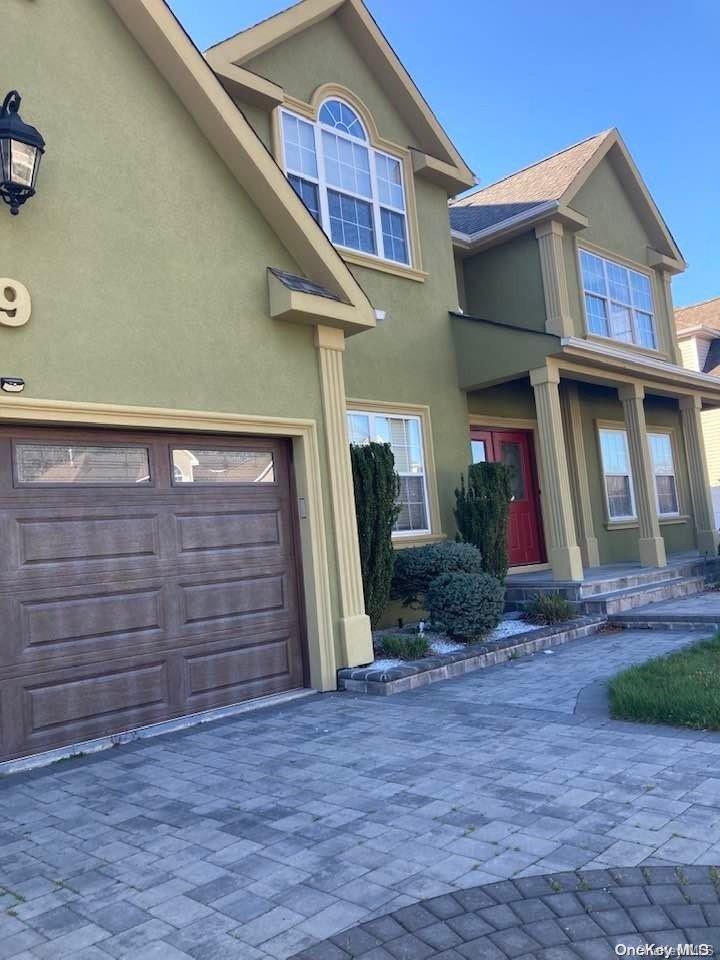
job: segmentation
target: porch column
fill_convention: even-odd
[[[623,405],[636,505],[639,523],[639,549],[641,565],[648,567],[665,567],[667,563],[664,541],[662,537],[658,519],[654,478],[651,463],[644,409],[644,387],[638,383],[630,383],[619,387],[618,393]]]
[[[541,500],[548,537],[548,556],[555,581],[582,581],[583,569],[580,550],[577,544],[564,439],[559,390],[559,372],[548,366],[531,371],[530,377],[534,392],[538,426],[539,456],[541,479]]]
[[[691,496],[698,549],[702,554],[706,552],[716,556],[718,548],[718,533],[715,528],[714,511],[711,496],[701,417],[701,399],[696,396],[680,397],[679,403],[681,414],[682,427],[687,456]]]
[[[600,566],[598,541],[595,535],[585,451],[578,385],[575,381],[565,380],[561,392],[561,404],[563,412],[563,424],[566,436],[570,482],[573,500],[576,508],[576,527],[584,567],[591,568]]]
[[[320,325],[315,327],[315,344],[319,354],[320,376],[326,446],[331,495],[336,561],[338,574],[340,605],[340,658],[343,666],[353,666],[373,661],[373,655],[370,622],[365,612],[348,435],[343,364],[344,334],[342,330]]]

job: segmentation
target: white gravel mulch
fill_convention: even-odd
[[[503,619],[497,627],[482,638],[482,642],[491,642],[506,639],[511,636],[525,633],[540,629],[537,625],[532,624],[513,616]],[[429,644],[430,652],[435,655],[440,655],[454,653],[464,649],[466,644],[450,641],[444,634],[427,631],[425,635]],[[386,670],[402,665],[404,661],[392,658],[382,658],[374,661],[370,666],[374,669]]]

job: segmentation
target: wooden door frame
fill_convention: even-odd
[[[529,418],[507,418],[477,414],[468,414],[468,421],[469,430],[475,429],[479,430],[524,431],[530,433],[532,441],[530,452],[534,473],[536,500],[536,507],[538,511],[542,552],[547,556],[548,533],[544,513],[542,507],[542,490],[540,480],[541,476],[538,452],[539,448],[537,435],[538,429],[537,420]],[[547,560],[533,564],[509,567],[508,575],[547,571],[551,570],[551,564]]]

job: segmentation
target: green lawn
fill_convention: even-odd
[[[617,719],[663,723],[700,729],[720,729],[720,633],[712,639],[698,643],[684,650],[649,661],[642,665],[630,668],[619,674],[611,681],[609,689],[611,715]]]

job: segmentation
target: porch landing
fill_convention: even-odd
[[[693,596],[702,593],[708,580],[714,576],[718,558],[686,553],[669,556],[667,568],[643,568],[638,561],[604,566],[585,570],[583,581],[554,581],[549,571],[513,574],[506,578],[506,599],[510,609],[517,609],[538,593],[560,593],[570,601],[581,614],[611,616],[651,604]]]

